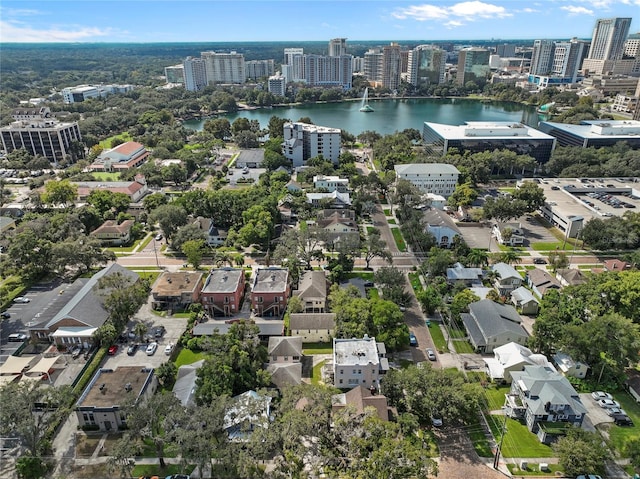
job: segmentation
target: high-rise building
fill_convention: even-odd
[[[164,68],[165,74],[165,78],[167,83],[184,83],[184,68],[183,64],[176,64],[178,65],[169,66]]]
[[[273,75],[275,71],[275,64],[273,58],[268,60],[254,60],[245,62],[245,72],[247,80],[255,80]]]
[[[207,80],[205,67],[205,63],[201,58],[187,57],[183,62],[183,72],[185,89],[189,91],[199,91],[203,89],[207,86]]]
[[[347,38],[336,38],[329,41],[329,56],[333,57],[338,56],[347,55],[346,42]]]
[[[382,84],[382,69],[383,53],[378,49],[371,49],[364,54],[363,67],[364,73],[367,80],[375,84]]]
[[[474,81],[478,79],[486,79],[490,72],[489,62],[490,58],[490,53],[487,49],[471,47],[460,50],[458,60],[458,64],[456,82],[459,85],[463,86],[469,81]]]
[[[278,71],[275,76],[270,76],[268,80],[268,91],[273,94],[279,96],[285,96],[286,92],[286,78]]]
[[[391,90],[396,90],[400,87],[402,69],[401,66],[401,56],[399,44],[392,42],[391,44],[383,47],[382,70],[382,86]]]
[[[504,58],[507,57],[514,57],[516,53],[516,44],[503,43],[495,45],[495,53],[499,56]]]
[[[432,45],[420,45],[409,52],[407,72],[408,82],[417,87],[434,84],[441,84],[445,82],[445,61],[446,55],[444,51],[437,47]]]
[[[624,51],[624,46],[629,30],[632,18],[610,18],[608,19],[598,19],[595,26],[588,55],[588,59],[607,60],[618,60],[622,59]]]
[[[0,135],[2,142],[2,148],[8,153],[18,149],[24,149],[32,156],[42,155],[50,162],[56,164],[70,157],[72,161],[78,159],[72,156],[77,155],[81,158],[83,154],[83,148],[74,149],[71,144],[82,141],[80,130],[77,122],[62,123],[56,120],[52,115],[48,107],[14,110],[13,115],[14,122],[7,126],[0,128]]]
[[[297,55],[303,55],[304,53],[304,49],[302,48],[285,48],[284,51],[284,60],[283,64],[290,65],[294,64],[293,63],[293,57]]]
[[[550,40],[535,40],[534,43],[531,62],[530,71],[530,75],[548,75],[551,70],[554,47],[554,42]]]
[[[282,73],[287,82],[299,82],[304,80],[304,55],[303,48],[284,48],[284,62],[282,66]]]
[[[352,78],[352,55],[329,56],[306,54],[302,56],[304,61],[303,74],[303,80],[310,86],[336,86],[347,90],[351,88]]]
[[[297,123],[285,123],[283,130],[284,141],[283,144],[283,154],[287,159],[292,160],[294,167],[303,166],[306,161],[317,156],[322,155],[325,159],[337,164],[341,145],[341,130],[339,129],[320,126],[295,122]]]
[[[364,59],[361,57],[353,57],[352,60],[352,71],[355,73],[364,71]]]
[[[201,56],[205,64],[206,79],[209,84],[215,84],[244,83],[246,79],[244,55],[235,52],[225,53],[210,52],[202,52]]]
[[[640,33],[636,33],[634,34],[630,34],[627,39],[625,43],[624,50],[624,57],[636,58],[640,57]]]
[[[562,79],[566,83],[576,83],[579,70],[587,52],[587,43],[574,38],[568,42],[555,42],[553,57],[551,68],[551,75]]]

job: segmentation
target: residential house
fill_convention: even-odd
[[[452,218],[445,212],[439,209],[431,208],[424,213],[424,218],[427,225],[425,229],[435,237],[436,245],[442,248],[451,248],[453,245],[456,237],[461,237],[461,233]]]
[[[556,277],[560,282],[564,286],[571,286],[585,284],[587,280],[586,276],[578,269],[570,268],[568,269],[559,269],[556,273]]]
[[[187,407],[195,404],[195,396],[197,376],[197,371],[204,363],[204,359],[203,359],[190,364],[181,366],[178,369],[176,380],[172,389],[173,394],[175,395],[184,407]]]
[[[135,223],[135,220],[125,220],[119,224],[114,220],[107,220],[99,227],[90,233],[91,236],[101,241],[103,245],[119,246],[128,244],[131,240],[131,232],[132,228]]]
[[[511,372],[512,382],[510,393],[506,396],[505,412],[510,418],[524,418],[529,430],[537,435],[541,442],[549,443],[555,440],[559,434],[557,433],[558,427],[548,427],[548,423],[564,423],[580,428],[587,411],[581,402],[580,397],[567,378],[556,371],[552,368],[538,365],[527,365],[523,371]]]
[[[463,283],[468,286],[479,283],[481,284],[483,276],[483,272],[481,268],[470,268],[464,267],[460,262],[454,264],[454,268],[447,268],[447,280],[450,284],[457,283]]]
[[[365,387],[378,387],[382,376],[389,370],[389,366],[384,343],[377,343],[374,338],[365,336],[361,339],[333,339],[333,365],[334,385],[341,389],[349,389],[361,385]]]
[[[492,228],[492,234],[500,244],[513,247],[524,245],[525,241],[524,232],[520,223],[495,223]]]
[[[314,207],[318,207],[329,204],[331,208],[349,208],[352,204],[349,193],[341,193],[338,191],[334,191],[330,193],[306,193],[307,203],[310,203]]]
[[[193,336],[211,336],[215,334],[227,334],[235,324],[244,323],[254,325],[258,327],[258,338],[262,341],[268,341],[269,338],[275,336],[282,336],[284,333],[284,322],[281,320],[270,320],[267,322],[255,322],[251,320],[239,319],[233,319],[229,320],[213,320],[195,324],[192,330]]]
[[[546,357],[541,354],[534,354],[528,347],[512,342],[494,349],[494,358],[484,358],[487,374],[493,381],[504,383],[511,383],[512,378],[511,373],[514,371],[522,371],[526,365],[538,365],[548,367],[553,367]]]
[[[116,171],[123,171],[141,166],[146,160],[150,154],[141,143],[132,141],[128,141],[108,150],[102,152],[89,167],[91,170],[111,172]]]
[[[552,289],[561,289],[561,283],[553,277],[547,272],[541,269],[535,268],[537,269],[528,270],[526,274],[526,281],[533,291],[536,296],[542,298],[547,290]]]
[[[292,179],[285,185],[285,187],[288,191],[292,193],[295,192],[302,191],[302,185],[296,181]]]
[[[557,352],[553,357],[554,362],[556,365],[558,370],[565,376],[567,376],[581,379],[585,378],[589,367],[588,365],[579,361],[575,361],[570,355],[562,352]]]
[[[287,268],[273,267],[267,268],[260,268],[256,270],[251,289],[251,303],[252,309],[257,316],[275,317],[279,317],[285,313],[290,293],[289,275]]]
[[[1,235],[5,235],[8,231],[15,230],[16,226],[15,219],[11,217],[7,216],[0,216],[0,233]]]
[[[631,267],[630,263],[617,259],[609,259],[604,262],[604,269],[610,272],[625,271]]]
[[[303,341],[308,343],[317,342],[329,342],[335,335],[335,320],[336,316],[335,313],[293,313],[289,315],[289,326],[292,335],[302,337]]]
[[[267,428],[271,420],[271,412],[270,408],[272,397],[265,395],[261,395],[255,391],[251,390],[233,397],[233,405],[228,408],[225,415],[223,426],[230,440],[235,441],[246,441],[253,431],[258,427]]]
[[[294,223],[297,218],[297,215],[293,208],[295,204],[293,195],[287,193],[283,198],[278,201],[277,208],[280,214],[281,219],[284,224],[290,224]]]
[[[470,342],[478,353],[491,353],[496,348],[511,342],[515,342],[519,344],[525,344],[529,336],[521,324],[522,320],[513,306],[496,303],[487,299],[469,304],[469,313],[462,313],[461,318],[468,333]]]
[[[192,224],[197,225],[199,229],[205,233],[205,241],[208,246],[213,247],[221,246],[225,243],[227,236],[227,231],[216,227],[212,219],[210,219],[199,216],[194,220]]]
[[[507,296],[514,290],[522,285],[523,277],[510,265],[502,262],[492,265],[491,269],[498,275],[494,283],[495,286],[501,296]]]
[[[154,285],[151,292],[152,296],[152,305],[154,309],[175,311],[187,309],[191,304],[199,302],[202,285],[203,274],[198,272],[183,272],[163,272]]]
[[[521,315],[534,315],[538,313],[539,307],[539,301],[535,297],[531,291],[522,286],[520,286],[511,292],[511,298],[512,302]]]
[[[218,316],[224,316],[228,317],[236,314],[240,311],[242,298],[244,294],[245,286],[245,279],[244,270],[235,268],[221,268],[212,270],[206,280],[200,294],[200,300],[206,313],[211,317]]]
[[[126,416],[123,407],[132,400],[136,403],[146,400],[150,400],[157,388],[157,379],[152,368],[137,366],[121,366],[116,369],[99,369],[86,387],[76,403],[75,410],[78,421],[80,427],[96,427],[102,432],[113,432],[127,429]]]
[[[367,388],[359,385],[344,393],[333,395],[331,399],[332,403],[332,413],[337,413],[348,408],[357,415],[361,415],[368,411],[374,411],[378,418],[384,421],[388,421],[390,417],[390,408],[388,404],[386,396],[380,394],[376,394],[376,387]]]
[[[313,178],[314,189],[325,190],[329,192],[337,191],[341,193],[345,193],[348,192],[349,180],[345,178],[341,178],[337,176],[316,175]]]
[[[327,305],[327,294],[328,284],[325,271],[305,271],[300,279],[298,288],[293,294],[301,299],[304,308],[303,312],[308,313],[321,313],[325,312]]]
[[[88,349],[92,346],[94,332],[103,325],[109,317],[109,313],[104,306],[104,298],[109,293],[109,289],[100,290],[96,288],[100,279],[118,274],[123,282],[132,284],[140,280],[140,275],[115,263],[114,262],[89,278],[80,278],[60,292],[62,299],[53,303],[35,318],[38,322],[29,327],[29,332],[33,340],[41,342],[54,342],[60,350],[78,345]],[[68,298],[65,303],[64,298]]]
[[[269,364],[267,370],[271,375],[273,384],[280,389],[288,385],[296,385],[301,383],[302,369],[302,337],[277,336],[269,338],[268,349]]]
[[[355,219],[355,211],[347,209],[342,210],[338,209],[331,209],[319,211],[316,223],[326,235],[326,239],[327,243],[335,243],[339,242],[341,238],[350,237],[359,240],[359,236],[360,232],[359,227]]]

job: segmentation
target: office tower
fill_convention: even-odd
[[[562,78],[569,83],[576,83],[578,72],[587,52],[587,43],[574,38],[568,42],[555,42],[551,71],[551,75],[557,77]]]
[[[165,70],[165,78],[167,83],[184,83],[184,66],[181,64],[165,67],[164,72]]]
[[[535,40],[533,50],[531,62],[530,73],[532,75],[548,75],[551,69],[554,49],[554,42],[549,40]]]
[[[432,45],[420,45],[409,52],[407,72],[408,82],[417,87],[434,84],[442,84],[445,80],[445,59],[446,55],[444,51],[437,47]]]
[[[255,80],[273,75],[275,72],[275,66],[273,58],[268,60],[254,60],[245,62],[245,72],[247,80]]]
[[[396,90],[399,88],[401,80],[401,58],[400,47],[397,43],[393,42],[389,45],[383,47],[382,68],[382,86],[391,90]]]
[[[625,43],[624,50],[624,56],[631,58],[636,58],[640,57],[640,32],[635,34],[630,34],[627,39]]]
[[[378,49],[371,49],[364,54],[363,67],[366,79],[370,82],[375,83],[382,84],[382,64],[383,56],[382,52]]]
[[[336,38],[330,40],[329,45],[329,56],[334,57],[348,54],[347,53],[346,48],[346,38]]]
[[[203,89],[207,86],[207,80],[205,67],[205,63],[201,58],[187,57],[183,62],[183,72],[184,78],[183,82],[187,91],[199,91]]]
[[[632,18],[610,18],[608,19],[598,19],[595,26],[588,55],[588,59],[605,60],[618,60],[622,59],[624,48],[624,44],[627,38]]]
[[[497,44],[495,47],[495,53],[501,57],[505,58],[506,57],[514,57],[516,53],[516,44],[510,44],[504,43],[502,44]]]
[[[282,66],[282,73],[287,82],[299,82],[304,80],[304,61],[303,59],[304,55],[303,48],[284,48],[284,62]]]
[[[278,71],[275,76],[270,76],[268,80],[268,91],[273,94],[279,96],[285,96],[286,92],[286,78]]]
[[[462,87],[469,81],[475,81],[479,79],[485,80],[490,72],[489,61],[490,57],[490,53],[487,49],[471,47],[460,50],[458,59],[458,63],[456,83]]]
[[[244,56],[235,52],[225,53],[218,53],[210,51],[208,52],[202,52],[201,56],[205,64],[206,79],[209,84],[215,84],[244,83],[246,79]]]

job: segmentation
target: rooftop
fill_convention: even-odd
[[[583,121],[580,125],[550,122],[542,122],[555,128],[572,133],[583,138],[593,139],[600,138],[631,137],[640,137],[640,121],[634,120],[593,120],[589,121]]]
[[[115,370],[109,369],[100,369],[96,374],[93,379],[76,404],[79,407],[109,407],[118,406],[126,401],[129,395],[134,395],[138,397],[143,393],[154,374],[154,370],[146,367],[138,366],[131,366],[127,367],[120,367]]]
[[[477,122],[471,121],[459,126],[427,122],[423,124],[432,130],[442,137],[450,140],[457,139],[461,140],[465,139],[478,138],[512,139],[516,137],[527,139],[543,139],[554,140],[554,137],[538,130],[520,123],[508,122]]]
[[[374,338],[367,337],[360,339],[340,339],[334,338],[334,363],[337,365],[355,365],[378,364],[379,360],[377,344]]]
[[[288,270],[284,268],[274,267],[267,268],[261,268],[256,271],[251,293],[273,293],[282,292],[286,290],[288,282]]]
[[[211,271],[205,282],[205,284],[202,290],[203,293],[231,293],[235,292],[242,278],[244,278],[244,272],[242,269],[230,268],[224,268],[220,269],[216,269]]]
[[[153,293],[161,296],[169,296],[177,293],[194,291],[201,284],[203,274],[196,272],[164,272],[158,279],[152,290]]]
[[[460,174],[459,170],[454,166],[446,163],[414,163],[412,164],[402,164],[393,166],[397,175],[433,174]]]

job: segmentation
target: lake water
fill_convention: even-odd
[[[266,128],[271,115],[296,121],[303,117],[309,117],[314,124],[346,130],[352,134],[357,135],[366,130],[372,130],[382,134],[388,134],[413,127],[421,132],[424,121],[454,125],[460,125],[467,121],[504,121],[519,122],[536,127],[540,119],[534,108],[515,103],[503,102],[485,102],[477,100],[461,99],[405,99],[369,101],[374,113],[360,113],[361,101],[324,104],[313,104],[290,107],[267,108],[238,112],[224,116],[231,122],[240,117],[258,120],[262,128]],[[183,122],[185,127],[200,131],[206,120],[191,120]]]

